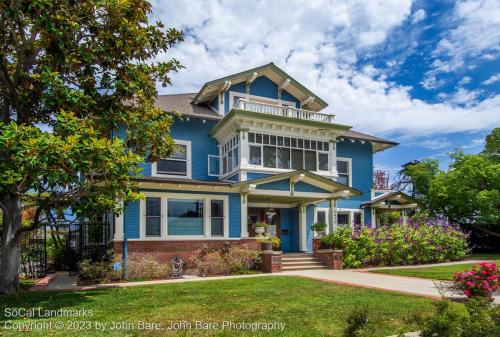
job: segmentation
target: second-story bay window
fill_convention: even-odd
[[[249,161],[250,165],[259,166],[267,168],[287,169],[300,170],[304,169],[310,171],[329,171],[329,142],[315,140],[265,134],[250,132],[248,136],[249,144]]]
[[[238,166],[239,156],[239,140],[238,135],[235,135],[224,144],[221,148],[222,169],[222,173],[225,174],[231,172]]]

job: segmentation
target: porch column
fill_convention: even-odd
[[[329,199],[329,225],[330,233],[334,231],[337,227],[338,225],[337,220],[337,200],[332,198],[333,199]]]
[[[376,228],[377,226],[377,217],[375,208],[371,207],[373,208],[370,208],[371,216],[371,226],[372,228]]]
[[[330,161],[329,165],[330,169],[330,173],[331,175],[336,177],[338,176],[337,167],[337,163],[336,144],[336,139],[331,139],[329,143],[329,155]]]
[[[406,225],[407,223],[407,212],[404,208],[401,212],[402,219],[403,225]]]
[[[125,209],[123,209],[123,212],[116,216],[115,217],[115,231],[113,239],[116,240],[123,240],[124,234],[124,215]],[[120,203],[124,208],[123,202],[120,202]]]
[[[307,234],[306,213],[306,205],[299,205],[299,250],[302,251],[307,251]]]
[[[248,211],[247,194],[242,193],[244,194],[240,194],[240,199],[241,199],[240,203],[241,207],[241,232],[240,237],[243,238],[247,238],[249,237],[248,228],[248,223],[247,225],[248,219]]]

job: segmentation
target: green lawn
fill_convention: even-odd
[[[440,280],[452,280],[453,276],[456,272],[463,271],[471,269],[473,264],[465,262],[463,264],[419,268],[411,268],[411,267],[399,269],[389,269],[371,270],[371,272],[384,274],[408,276]],[[467,259],[494,261],[500,266],[500,254],[476,254],[471,256]]]
[[[418,328],[410,322],[416,317],[424,317],[431,314],[435,300],[390,292],[345,286],[303,278],[283,276],[224,280],[122,288],[80,292],[22,292],[10,297],[0,297],[0,320],[6,320],[4,307],[40,307],[44,309],[82,309],[93,310],[93,316],[89,318],[77,318],[78,321],[90,321],[92,329],[77,332],[73,330],[51,330],[50,336],[71,336],[77,333],[84,336],[149,336],[164,335],[201,336],[251,335],[274,336],[341,336],[348,313],[361,306],[367,306],[372,315],[373,329],[377,336],[385,336],[404,331],[413,331]],[[169,322],[188,321],[195,327],[195,321],[212,322],[221,323],[226,320],[237,322],[276,322],[285,324],[284,331],[260,332],[186,330],[182,331],[161,331],[116,330],[96,331],[94,327],[96,322],[110,324],[122,321],[136,323],[141,320],[161,323],[168,327]],[[57,322],[59,318],[37,318],[35,319],[17,319],[13,322],[29,323],[34,322]],[[20,333],[7,330],[2,323],[0,330],[0,336],[13,336]],[[47,331],[33,331],[28,335],[43,336],[48,335]],[[67,327],[72,318],[61,318]]]

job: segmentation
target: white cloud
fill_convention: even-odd
[[[197,92],[205,82],[273,61],[331,105],[325,111],[336,114],[337,122],[352,125],[358,130],[378,134],[423,135],[438,132],[449,132],[481,130],[500,123],[500,96],[495,96],[481,102],[476,102],[477,95],[472,98],[473,104],[457,106],[458,99],[465,100],[466,92],[462,92],[453,101],[431,104],[412,98],[409,87],[388,82],[376,67],[369,65],[358,70],[356,63],[363,54],[384,41],[391,31],[409,18],[411,11],[411,1],[350,1],[346,0],[328,1],[288,1],[257,2],[243,1],[221,1],[158,1],[154,3],[154,16],[169,26],[182,27],[186,33],[186,41],[170,51],[166,57],[177,57],[187,68],[173,76],[173,87],[165,89],[159,88],[160,92]]]
[[[497,0],[467,0],[465,1],[457,1],[452,14],[447,20],[455,27],[447,31],[432,54],[435,59],[432,65],[433,69],[428,73],[428,77],[435,77],[436,74],[443,73],[448,73],[462,68],[466,66],[470,69],[476,66],[470,63],[478,59],[489,59],[494,58],[500,53],[500,2]]]
[[[421,9],[419,9],[413,14],[412,19],[412,23],[415,24],[425,19],[426,18],[426,14],[425,10]]]
[[[481,82],[485,85],[490,85],[499,81],[500,81],[500,73],[496,73],[498,74],[493,75],[488,79],[483,82]]]

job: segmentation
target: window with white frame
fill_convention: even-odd
[[[222,146],[221,150],[222,170],[222,174],[225,174],[231,172],[238,166],[239,162],[239,137],[240,136],[236,135],[231,138]]]
[[[228,237],[229,233],[228,210],[228,200],[227,196],[177,193],[146,192],[146,198],[141,200],[140,213],[141,211],[140,232],[140,238],[153,240],[160,239],[169,239],[190,238],[194,239],[215,238],[221,238]]]
[[[161,237],[161,197],[146,197],[145,202],[146,203],[145,208],[145,237]]]
[[[352,185],[352,167],[351,160],[347,159],[343,159],[337,158],[337,169],[338,175],[337,182],[338,182],[345,185],[350,186]]]
[[[157,162],[153,164],[153,175],[163,176],[178,177],[182,177],[191,178],[191,142],[187,141],[175,140],[174,150],[171,156],[167,158],[161,159]]]
[[[211,213],[210,217],[211,235],[213,237],[224,237],[224,200],[211,200]]]
[[[329,171],[329,142],[325,141],[306,139],[249,132],[248,136],[249,144],[249,152],[250,156],[249,161],[250,165],[261,166],[267,168],[289,169],[298,170],[304,169],[310,171]]]
[[[168,223],[168,231],[167,235],[204,235],[204,218],[203,214],[204,210],[204,200],[188,199],[174,199],[169,198],[167,201],[168,217],[167,219]]]
[[[316,215],[316,223],[328,224],[327,223],[327,212],[325,211],[317,210]]]
[[[350,226],[349,215],[350,215],[349,212],[338,212],[337,215],[337,224],[340,226]]]

